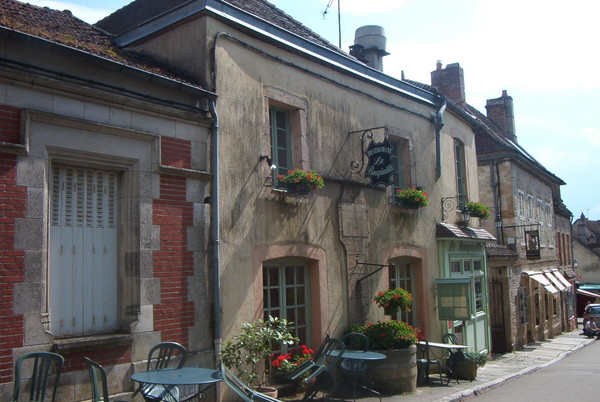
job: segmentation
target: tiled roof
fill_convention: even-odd
[[[501,245],[494,243],[486,243],[485,248],[486,246],[486,253],[488,257],[507,257],[518,258],[518,253],[512,250],[505,245]]]
[[[438,222],[436,230],[436,238],[446,238],[450,237],[467,239],[476,240],[494,241],[497,239],[484,229],[471,227],[467,226],[460,226],[452,224],[442,222]]]
[[[112,44],[112,35],[75,17],[68,11],[59,11],[44,7],[40,7],[12,0],[0,0],[0,26],[44,39],[86,52],[113,61],[181,81],[188,81],[182,73],[166,67],[154,60],[131,52],[121,50]]]
[[[94,24],[100,28],[117,35],[124,33],[153,18],[185,3],[189,3],[191,0],[136,0]],[[275,25],[310,41],[335,51],[341,52],[341,50],[269,2],[264,0],[227,0],[225,2],[256,16]]]

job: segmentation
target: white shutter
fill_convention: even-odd
[[[50,307],[52,332],[57,336],[77,336],[98,333],[104,333],[116,330],[118,321],[117,312],[118,295],[117,270],[117,204],[118,200],[117,173],[107,171],[61,166],[54,166],[52,170],[50,249]]]

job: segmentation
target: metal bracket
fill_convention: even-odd
[[[366,263],[360,262],[357,261],[355,265],[355,266],[361,264],[359,265],[375,266],[379,267],[379,268],[372,272],[357,280],[357,283],[359,283],[363,280],[373,275],[381,270],[386,267],[391,267],[391,265],[383,264]]]
[[[368,140],[372,140],[374,135],[373,130],[385,129],[385,138],[388,134],[388,126],[382,126],[349,132],[347,136],[358,133],[362,133],[361,140],[361,161],[355,160],[350,163],[350,169],[351,173],[357,173],[364,169],[365,161],[365,144]]]

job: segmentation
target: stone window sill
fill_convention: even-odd
[[[84,337],[57,339],[53,340],[53,351],[60,354],[65,353],[94,350],[116,348],[114,347],[131,345],[134,337],[130,334],[106,334],[102,335],[96,335]]]

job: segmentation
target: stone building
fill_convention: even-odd
[[[582,315],[584,306],[589,302],[596,302],[594,295],[600,293],[600,240],[600,221],[596,221],[590,220],[582,213],[578,219],[573,222],[573,256],[577,262],[578,288],[578,308],[579,316]]]
[[[492,208],[493,216],[483,223],[483,227],[496,234],[497,244],[488,246],[490,276],[490,313],[492,344],[492,352],[507,352],[532,342],[542,340],[575,327],[575,318],[573,284],[575,277],[571,249],[570,213],[561,200],[560,187],[564,182],[546,169],[518,144],[515,127],[513,101],[504,90],[501,97],[487,100],[485,116],[466,102],[464,73],[458,63],[448,64],[444,69],[440,62],[431,74],[432,85],[437,88],[457,105],[477,119],[476,138],[479,173],[480,200]]]
[[[2,51],[0,66],[0,213],[2,217],[0,275],[0,400],[11,400],[13,385],[13,364],[17,358],[27,352],[54,351],[66,357],[58,401],[89,399],[89,381],[82,355],[97,361],[108,368],[111,394],[133,390],[130,378],[134,362],[141,362],[147,355],[149,347],[163,340],[179,341],[194,351],[210,348],[212,333],[207,325],[208,290],[196,284],[207,283],[205,265],[208,224],[205,201],[210,186],[209,139],[213,121],[207,107],[216,95],[148,59],[114,48],[108,34],[73,17],[69,14],[9,0],[1,0],[0,40]]]
[[[4,375],[0,386],[5,394],[11,385],[10,367],[16,356],[28,350],[57,350],[70,362],[61,389],[63,400],[77,400],[86,392],[82,356],[97,358],[111,373],[111,394],[132,393],[131,373],[141,367],[150,345],[162,341],[182,342],[201,365],[213,365],[222,340],[231,338],[243,324],[272,314],[294,321],[294,330],[306,344],[317,346],[326,334],[340,336],[349,324],[385,318],[371,300],[378,290],[400,285],[414,294],[413,312],[402,317],[434,341],[450,330],[474,351],[490,352],[487,243],[496,239],[475,220],[461,217],[465,200],[480,200],[475,134],[479,122],[438,92],[386,75],[380,59],[386,51],[381,27],[369,27],[360,59],[340,50],[264,0],[137,0],[96,24],[111,35],[118,49],[107,43],[102,59],[89,41],[72,48],[61,44],[59,32],[47,32],[45,42],[24,26],[2,28],[5,36],[23,37],[23,43],[4,40],[17,66],[36,65],[37,48],[51,47],[45,68],[30,72],[34,86],[18,85],[12,70],[3,64],[4,104],[38,117],[23,122],[23,135],[6,142],[2,149],[13,161],[5,176],[14,175],[26,212],[19,217],[11,251],[23,256],[21,274],[9,284],[14,320],[25,319],[18,336],[24,343],[2,349]],[[50,224],[64,205],[53,203],[62,187],[53,185],[54,178],[68,177],[73,166],[77,177],[104,171],[115,176],[113,188],[119,191],[118,211],[107,212],[118,227],[109,235],[115,255],[113,287],[103,285],[104,295],[113,301],[116,321],[101,329],[65,331],[56,298],[62,294],[52,283],[74,283],[52,279],[56,267],[63,267],[63,245],[54,242],[64,232]],[[277,178],[295,168],[314,170],[324,177],[325,188],[296,195]],[[45,18],[80,33],[90,31],[108,41],[108,35],[62,13],[19,4],[30,14],[45,13]],[[429,193],[429,206],[410,210],[394,201],[395,190],[421,186]],[[149,63],[131,70],[125,56]],[[19,230],[36,228],[35,236],[22,237]],[[2,0],[3,7],[15,7],[16,2]]]

